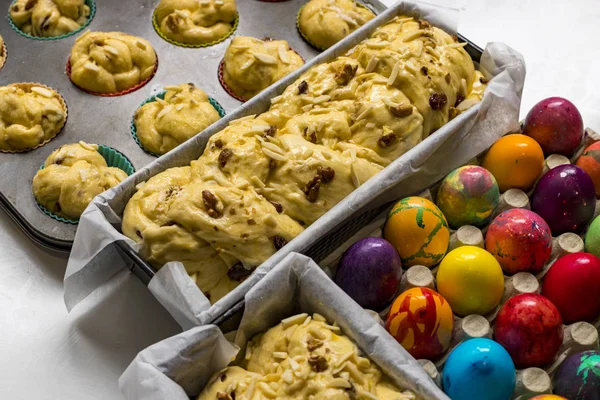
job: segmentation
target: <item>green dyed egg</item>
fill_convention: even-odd
[[[587,252],[592,254],[600,258],[600,215],[593,220],[593,221],[589,227],[588,231],[585,238],[585,248]]]

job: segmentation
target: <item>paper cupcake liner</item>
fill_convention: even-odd
[[[83,88],[76,84],[71,78],[71,70],[70,55],[67,60],[66,67],[66,72],[68,77],[72,84],[76,86],[80,90],[86,93],[97,96],[104,97],[115,97],[125,95],[133,92],[139,89],[145,85],[153,78],[157,71],[159,62],[157,55],[155,51],[156,58],[156,62],[155,67],[151,75],[144,80],[138,84],[130,88],[120,92],[110,93],[99,93],[90,91]]]
[[[30,88],[34,86],[39,87],[45,88],[57,94],[60,102],[65,112],[65,117],[63,123],[56,133],[44,141],[37,145],[31,148],[15,150],[10,150],[0,149],[0,152],[5,153],[21,153],[30,151],[42,147],[56,137],[63,129],[67,121],[68,117],[68,108],[66,102],[60,93],[56,90],[52,88],[42,84],[38,83],[26,82],[28,83],[13,83],[7,86],[15,86],[23,88]]]
[[[178,42],[167,37],[160,29],[155,13],[153,13],[152,18],[152,23],[154,28],[156,32],[162,39],[171,44],[182,47],[187,48],[198,48],[209,47],[217,44],[222,42],[232,35],[237,29],[239,22],[239,12],[236,16],[233,25],[231,29],[227,34],[220,38],[214,41],[208,43],[198,44],[189,44]]]
[[[128,176],[134,174],[135,169],[127,157],[122,153],[117,150],[105,145],[99,145],[98,151],[104,158],[108,166],[118,168],[124,171]],[[41,211],[52,218],[58,221],[69,224],[76,225],[78,224],[79,220],[70,220],[56,215],[40,204],[36,201],[36,203]],[[40,170],[44,169],[44,164],[42,164],[39,169]]]
[[[7,50],[6,44],[4,42],[3,44],[3,49],[2,53],[3,57],[1,61],[0,59],[0,70],[2,69],[5,64],[7,60],[8,55]]]
[[[135,125],[135,113],[133,117],[132,117],[130,125],[131,133],[135,141],[142,150],[151,155],[155,157],[160,157],[161,155],[152,152],[145,148],[137,135],[137,129]],[[222,106],[213,98],[209,97],[208,99],[209,103],[213,106],[222,119],[226,114],[226,113]],[[139,105],[138,109],[148,103],[156,101],[156,98],[164,99],[166,92],[167,91],[163,91],[159,93],[150,97]]]
[[[94,0],[85,0],[85,4],[90,8],[90,14],[86,22],[81,26],[75,30],[66,34],[58,36],[50,37],[38,37],[30,35],[24,32],[19,28],[16,25],[10,16],[10,10],[8,13],[7,17],[9,24],[13,30],[22,36],[30,39],[42,41],[47,41],[58,40],[66,38],[75,35],[80,32],[88,26],[91,22],[95,15],[96,11],[96,6]],[[9,9],[11,8],[16,1],[11,3]]]
[[[237,100],[243,103],[249,100],[243,98],[235,93],[231,88],[229,88],[224,79],[223,74],[224,64],[224,60],[223,58],[219,64],[218,71],[218,79],[221,85],[226,92],[231,96]],[[297,51],[291,47],[288,48],[295,53],[301,58],[304,63],[306,62],[304,58]],[[262,41],[270,41],[275,40],[271,38],[265,37]]]

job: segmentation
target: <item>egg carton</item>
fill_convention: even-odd
[[[522,293],[540,293],[543,279],[550,268],[557,260],[565,255],[584,251],[584,240],[587,228],[580,234],[569,232],[553,237],[551,256],[541,271],[537,273],[519,272],[512,276],[504,276],[504,291],[501,301],[495,309],[486,315],[469,315],[461,318],[455,315],[452,341],[447,351],[438,359],[434,361],[422,359],[418,360],[426,371],[438,386],[442,385],[442,370],[452,350],[464,341],[473,338],[493,338],[493,324],[500,308],[509,298]],[[524,400],[542,394],[552,393],[552,378],[560,366],[569,356],[582,351],[600,349],[599,339],[600,333],[600,317],[591,323],[582,321],[563,326],[564,332],[563,342],[553,361],[541,368],[534,367],[517,370],[516,386],[512,399]],[[343,254],[351,245],[366,237],[383,237],[383,228],[392,206],[389,206],[338,248],[322,260],[319,264],[332,278]],[[438,266],[431,268],[421,265],[415,265],[404,271],[397,294],[415,287],[423,287],[436,290],[436,277]],[[448,252],[462,246],[476,246],[484,249],[484,237],[489,225],[482,229],[469,225],[464,225],[455,230],[451,229]],[[561,165],[574,163],[586,148],[593,143],[600,142],[600,134],[590,128],[586,128],[581,144],[570,159],[562,155],[552,154],[545,158],[543,169],[537,181],[550,170]],[[517,208],[530,209],[529,199],[537,183],[528,193],[518,189],[509,189],[501,194],[499,204],[492,214],[492,219],[504,211]],[[436,192],[441,182],[437,183],[418,195],[435,203]],[[390,306],[380,312],[368,310],[384,326]],[[600,215],[600,199],[596,199],[596,207],[591,222]],[[482,159],[481,155],[465,165],[479,165]]]

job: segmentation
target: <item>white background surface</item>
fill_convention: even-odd
[[[0,210],[0,398],[14,400],[35,399],[54,400],[121,399],[116,383],[119,376],[138,351],[159,340],[178,332],[179,327],[134,276],[126,275],[114,284],[93,294],[68,316],[62,298],[62,281],[67,261],[47,255],[29,241],[4,213]],[[459,0],[451,3],[463,8],[458,31],[482,47],[489,41],[503,41],[524,54],[528,71],[523,100],[522,119],[533,104],[545,97],[562,96],[574,102],[582,113],[585,125],[600,131],[600,46],[600,10],[598,0],[573,0],[568,2],[556,0]],[[449,1],[437,0],[448,5]]]

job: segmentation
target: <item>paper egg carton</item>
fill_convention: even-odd
[[[444,355],[436,361],[418,360],[437,385],[441,387],[441,372],[451,351],[462,342],[471,338],[493,338],[493,323],[499,310],[508,299],[518,294],[527,293],[540,293],[544,276],[556,260],[567,254],[584,251],[584,241],[586,230],[580,234],[569,232],[553,237],[551,255],[549,261],[539,273],[519,272],[512,276],[504,276],[504,293],[499,305],[487,315],[469,315],[462,318],[455,315],[453,336],[450,346]],[[552,393],[552,377],[562,362],[572,354],[583,351],[599,349],[600,316],[594,323],[578,322],[564,326],[564,335],[563,342],[554,360],[543,368],[534,367],[517,370],[517,384],[512,398],[522,400],[541,394]],[[321,267],[333,277],[342,254],[355,242],[366,237],[382,237],[389,209],[387,209],[321,262]],[[399,287],[398,294],[414,287],[425,287],[436,290],[436,277],[438,266],[431,269],[422,265],[415,265],[404,271]],[[448,252],[458,247],[468,245],[484,248],[484,239],[487,227],[482,229],[469,225],[465,225],[456,230],[451,230]],[[574,163],[586,147],[600,140],[600,134],[590,128],[586,128],[580,146],[571,158],[556,154],[549,155],[545,160],[543,170],[539,178],[551,169],[561,165]],[[498,207],[494,210],[492,219],[504,211],[516,208],[530,209],[529,199],[536,185],[527,193],[519,189],[509,189],[501,194]],[[439,183],[418,195],[434,202]],[[382,326],[387,316],[389,307],[379,313],[371,311],[374,316],[378,316]],[[595,211],[592,221],[600,214],[600,200],[597,198]],[[480,157],[467,164],[479,165],[481,161]]]

